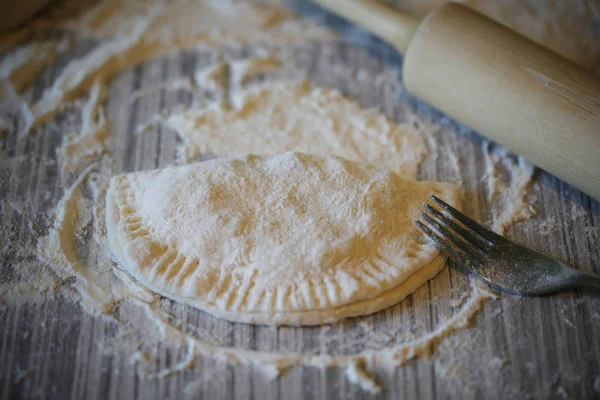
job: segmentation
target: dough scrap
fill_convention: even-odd
[[[411,222],[430,192],[456,204],[457,188],[451,184],[405,180],[392,172],[334,157],[322,157],[289,151],[281,155],[218,159],[188,165],[121,175],[112,178],[107,195],[107,229],[110,246],[120,264],[141,283],[162,295],[232,321],[273,325],[309,325],[334,322],[348,317],[372,313],[388,307],[401,300],[439,272],[445,260],[434,247],[420,242]]]

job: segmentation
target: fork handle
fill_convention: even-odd
[[[575,287],[586,288],[594,288],[600,290],[600,275],[593,274],[580,271],[577,273],[572,275],[569,280],[569,286]]]

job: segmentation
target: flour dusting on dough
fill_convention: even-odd
[[[455,185],[402,179],[389,171],[335,157],[321,157],[296,151],[270,156],[250,155],[242,157],[217,159],[189,165],[119,175],[112,178],[107,194],[107,233],[111,250],[121,265],[139,281],[158,293],[230,321],[274,325],[312,325],[335,322],[348,317],[371,314],[395,304],[421,286],[443,267],[445,259],[436,248],[418,239],[412,220],[429,194],[433,194],[453,204],[458,204],[458,191]]]

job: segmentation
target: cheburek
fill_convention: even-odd
[[[162,295],[231,321],[273,325],[309,325],[334,322],[344,318],[372,313],[397,303],[439,272],[445,260],[434,247],[420,241],[411,222],[430,192],[451,202],[456,202],[457,188],[450,184],[404,180],[392,172],[334,157],[322,157],[300,153],[289,152],[280,155],[219,159],[158,170],[131,173],[112,177],[107,195],[107,230],[111,249],[121,265],[142,284]]]

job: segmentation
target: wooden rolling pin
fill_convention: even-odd
[[[314,0],[319,4],[368,30],[404,54],[403,77],[405,87],[413,94],[457,120],[467,125],[600,201],[600,80],[576,64],[488,18],[464,6],[454,3],[446,4],[420,21],[374,1],[364,0]]]

